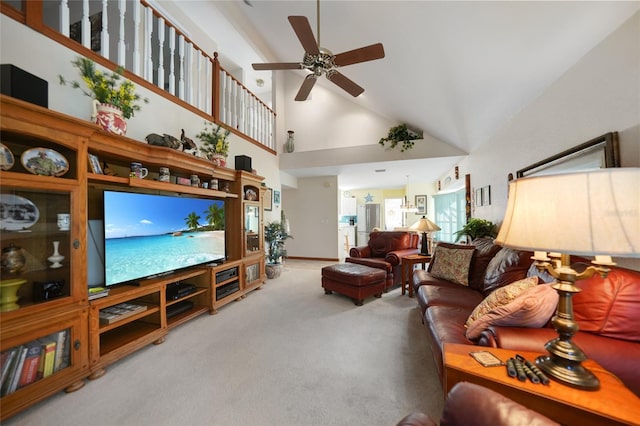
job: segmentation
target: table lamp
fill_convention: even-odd
[[[412,225],[411,225],[409,229],[417,231],[422,232],[421,247],[420,255],[429,256],[428,243],[427,237],[430,232],[442,230],[439,226],[429,220],[426,216],[422,216],[422,218],[418,221]]]
[[[579,328],[573,317],[572,295],[581,291],[574,283],[598,273],[605,277],[613,263],[610,256],[631,257],[640,258],[640,168],[609,168],[590,171],[516,179],[510,183],[508,203],[503,223],[495,242],[506,247],[534,252],[535,265],[540,271],[545,270],[558,281],[552,286],[560,295],[556,314],[552,319],[552,324],[559,337],[548,342],[545,347],[549,354],[537,358],[536,363],[540,369],[556,380],[571,386],[588,390],[599,389],[599,379],[580,364],[587,359],[583,351],[570,340]],[[595,256],[594,264],[579,274],[570,267],[569,254]]]

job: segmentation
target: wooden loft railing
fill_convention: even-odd
[[[77,52],[112,70],[121,65],[125,70],[125,76],[134,82],[230,130],[239,136],[275,154],[275,112],[251,92],[236,78],[221,66],[216,53],[211,57],[143,0],[61,0],[57,1],[37,0],[2,0],[1,9],[3,13]]]

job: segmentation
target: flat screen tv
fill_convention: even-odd
[[[141,279],[160,275],[196,265],[207,263],[225,261],[225,232],[224,201],[182,196],[173,196],[111,191],[104,191],[104,247],[105,285],[132,284]]]

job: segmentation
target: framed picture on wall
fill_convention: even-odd
[[[277,191],[277,190],[273,192],[273,204],[275,205],[279,205],[281,201],[281,195],[280,191]]]
[[[482,188],[482,204],[483,206],[490,205],[491,203],[491,193],[490,186],[486,186]]]
[[[267,188],[264,197],[264,210],[267,211],[272,211],[273,205],[273,201],[272,196],[273,198],[273,192],[272,188]]]
[[[475,206],[480,207],[478,206],[482,206],[482,190],[483,189],[479,188],[475,190]]]
[[[415,198],[415,203],[417,210],[416,214],[422,215],[426,215],[427,213],[427,196],[425,195],[416,195]]]

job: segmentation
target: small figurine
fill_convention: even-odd
[[[187,150],[195,150],[197,147],[194,141],[190,138],[186,137],[184,129],[181,129],[181,137],[180,139],[182,143],[182,148],[183,152]]]
[[[160,134],[152,133],[144,137],[148,144],[158,146],[163,146],[168,147],[174,149],[179,149],[180,143],[178,139],[166,133],[161,136]]]

